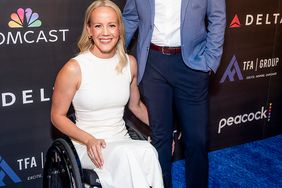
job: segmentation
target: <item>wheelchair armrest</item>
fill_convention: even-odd
[[[129,134],[132,139],[141,140],[146,140],[150,141],[151,130],[150,127],[141,121],[127,108],[125,108],[124,115],[123,117]]]

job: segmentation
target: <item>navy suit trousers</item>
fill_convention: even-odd
[[[186,169],[186,183],[188,188],[200,188],[208,187],[208,160],[207,139],[208,111],[208,91],[209,73],[191,69],[184,64],[181,53],[173,55],[165,55],[157,51],[150,50],[146,66],[144,75],[140,84],[140,88],[141,94],[148,109],[149,115],[149,120],[152,131],[152,143],[158,151],[159,158],[163,173],[165,186],[167,188],[172,188],[171,168],[172,158],[171,154],[172,148],[172,139],[174,118],[176,118],[182,133],[182,138],[184,145],[184,149]]]

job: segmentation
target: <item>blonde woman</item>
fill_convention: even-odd
[[[108,0],[96,0],[88,8],[86,12],[82,34],[78,44],[80,50],[80,54],[67,62],[59,72],[56,79],[52,100],[51,119],[55,127],[65,134],[71,137],[79,156],[83,168],[95,169],[100,179],[103,188],[147,188],[151,187],[156,188],[162,188],[163,184],[162,175],[157,153],[153,146],[146,141],[138,141],[130,139],[123,119],[124,107],[128,103],[130,109],[139,119],[148,124],[148,120],[147,109],[141,101],[137,84],[137,64],[135,58],[126,54],[124,44],[124,27],[119,8],[112,2]],[[75,110],[76,120],[75,125],[66,115],[71,103],[73,104]]]

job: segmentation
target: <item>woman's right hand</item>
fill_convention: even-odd
[[[92,138],[86,143],[87,148],[87,152],[89,157],[94,164],[97,168],[102,168],[104,162],[102,154],[102,148],[104,148],[106,147],[106,143],[104,139],[100,139]]]

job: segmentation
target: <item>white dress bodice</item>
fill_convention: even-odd
[[[89,51],[86,52],[81,54],[74,58],[79,64],[81,71],[81,81],[80,86],[75,95],[72,102],[75,110],[76,120],[76,125],[81,129],[91,134],[96,138],[102,138],[108,140],[121,139],[125,136],[128,137],[123,118],[124,111],[124,107],[128,101],[129,97],[131,76],[129,62],[124,68],[120,74],[114,69],[119,62],[117,54],[109,59],[98,58]]]

